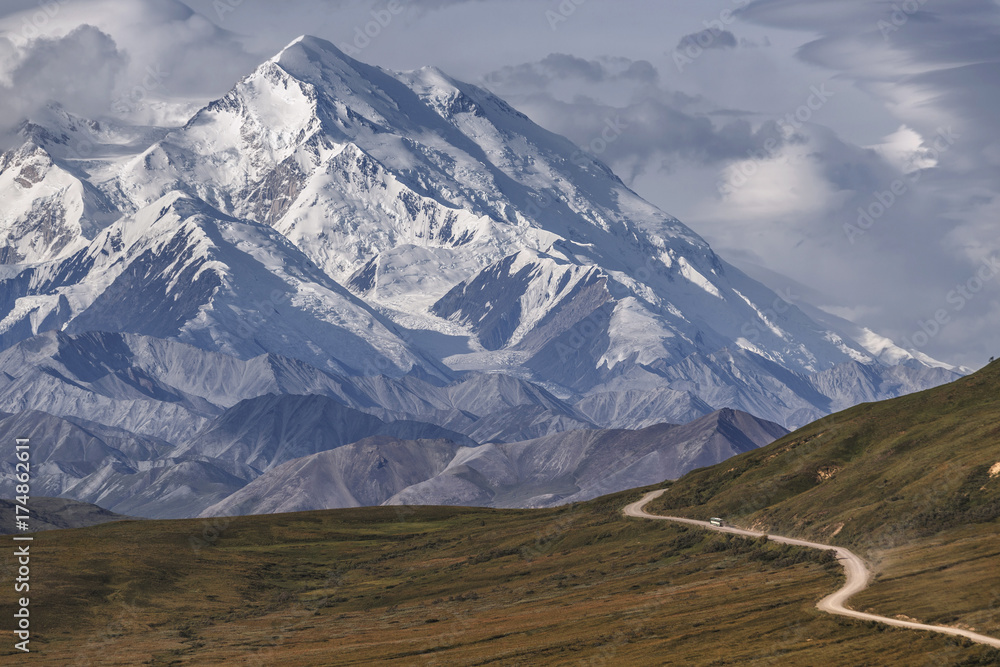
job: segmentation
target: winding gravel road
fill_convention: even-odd
[[[775,535],[767,535],[768,540],[780,543],[833,551],[845,570],[846,582],[842,588],[820,600],[816,605],[820,610],[832,614],[882,623],[897,627],[928,631],[964,637],[978,643],[1000,648],[1000,639],[957,628],[912,622],[856,611],[844,606],[848,599],[868,586],[870,574],[864,561],[854,553],[845,548]],[[766,534],[727,526],[715,526],[708,522],[686,518],[655,515],[645,512],[643,507],[662,494],[663,490],[648,493],[640,500],[625,507],[623,511],[626,516],[646,519],[674,521],[722,532],[754,537],[759,537]]]

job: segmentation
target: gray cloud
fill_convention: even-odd
[[[773,121],[754,124],[734,111],[717,113],[701,99],[659,86],[659,74],[652,63],[621,58],[584,59],[565,54],[551,54],[537,62],[506,67],[485,76],[486,84],[544,126],[566,136],[616,169],[623,177],[630,178],[646,168],[669,169],[680,162],[711,164],[742,158],[761,149],[769,138],[778,147],[786,140]],[[625,128],[613,142],[598,141],[609,121]]]
[[[798,48],[799,60],[834,71],[838,80],[848,82],[872,98],[920,138],[914,152],[936,158],[919,169],[892,168],[880,155],[868,157],[842,142],[817,143],[814,159],[826,189],[839,194],[810,218],[811,225],[788,219],[786,232],[801,241],[802,261],[783,253],[764,254],[763,244],[756,244],[759,260],[815,286],[835,276],[841,306],[866,304],[867,323],[898,339],[910,339],[941,308],[948,310],[949,323],[927,341],[925,352],[978,367],[1000,347],[1000,281],[992,281],[957,312],[951,312],[947,296],[973,276],[984,260],[1000,254],[996,223],[1000,202],[995,186],[1000,180],[1000,129],[995,112],[1000,102],[1000,5],[986,0],[956,0],[946,4],[827,0],[805,3],[787,0],[758,0],[741,12],[741,18],[758,24],[819,35]],[[852,245],[835,234],[846,225],[866,224],[865,210],[872,225]],[[818,228],[829,230],[824,244],[809,241]],[[902,194],[894,195],[890,189],[894,182]],[[940,139],[951,134],[953,144]]]
[[[8,104],[4,113],[22,114],[40,102],[55,101],[72,111],[85,116],[113,115],[136,122],[179,123],[193,106],[226,92],[239,77],[253,69],[264,57],[247,52],[237,35],[219,27],[178,0],[60,0],[40,6],[28,0],[10,0],[0,12],[0,50],[7,52],[0,64],[0,84],[12,82],[11,76],[18,76],[16,102]]]
[[[648,84],[655,84],[659,78],[659,73],[650,62],[643,60],[635,61],[625,58],[605,58],[589,60],[563,53],[553,53],[536,62],[504,67],[485,76],[486,81],[495,85],[514,86],[539,89],[544,88],[557,81],[569,78],[592,84],[619,81],[632,81]]]
[[[734,34],[727,30],[720,30],[717,28],[709,28],[704,30],[686,35],[680,39],[675,49],[682,51],[689,48],[712,49],[729,49],[737,47],[738,42]]]
[[[112,38],[93,26],[83,25],[61,38],[37,38],[19,50],[9,38],[0,38],[0,48],[6,68],[3,77],[4,83],[0,88],[0,131],[7,134],[24,119],[29,117],[49,102],[57,101],[76,113],[91,117],[100,116],[108,112],[119,75],[127,67],[128,59],[117,47]]]

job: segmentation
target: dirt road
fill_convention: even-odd
[[[957,628],[912,622],[856,611],[844,606],[848,599],[868,586],[870,574],[864,561],[854,553],[845,548],[775,535],[767,535],[768,539],[775,542],[825,550],[833,550],[846,572],[846,582],[842,588],[820,600],[816,605],[820,610],[828,613],[882,623],[897,627],[929,631],[964,637],[978,643],[1000,648],[1000,639]],[[656,520],[665,520],[688,524],[716,531],[760,538],[763,533],[726,526],[719,527],[708,522],[686,518],[655,515],[644,512],[644,506],[662,494],[663,490],[649,492],[640,500],[625,507],[623,511],[626,516]]]

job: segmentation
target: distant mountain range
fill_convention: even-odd
[[[94,505],[64,498],[36,497],[30,498],[30,532],[55,529],[80,528],[115,521],[129,520],[131,517],[116,514]],[[24,517],[23,513],[18,515],[15,501],[0,499],[0,534],[11,534],[16,532],[15,519],[18,516]]]
[[[74,498],[127,515],[172,518],[227,511],[257,512],[417,501],[435,504],[546,505],[593,497],[607,490],[657,481],[765,444],[787,432],[776,424],[725,408],[681,426],[660,424],[640,430],[601,429],[568,404],[536,386],[503,374],[471,373],[453,384],[437,385],[415,378],[341,377],[274,355],[243,362],[178,343],[132,335],[47,333],[0,353],[0,376],[9,379],[0,394],[0,438],[28,437],[32,443],[33,493]],[[14,496],[13,461],[1,462],[0,496]],[[456,492],[453,487],[472,470],[476,480]]]
[[[37,438],[41,489],[137,516],[187,516],[239,506],[266,512],[310,504],[278,490],[291,485],[330,503],[416,502],[541,506],[655,481],[757,446],[793,428],[837,409],[940,385],[963,374],[864,330],[819,323],[718,257],[698,235],[627,188],[609,169],[487,92],[430,68],[397,74],[351,59],[323,40],[303,36],[177,128],[135,127],[80,118],[54,105],[20,126],[22,143],[0,156],[0,406],[0,432]],[[546,460],[566,459],[550,471]]]

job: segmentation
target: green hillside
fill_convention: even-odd
[[[989,664],[997,652],[937,635],[893,630],[820,614],[814,602],[839,585],[843,575],[821,552],[724,537],[670,523],[622,518],[620,508],[640,496],[635,491],[555,510],[520,511],[456,508],[369,508],[244,517],[228,520],[137,521],[37,534],[32,546],[32,664],[41,665],[519,665],[918,665],[930,655],[936,665]],[[12,608],[14,592],[5,586],[0,603]],[[10,644],[0,647],[0,663],[15,653]]]
[[[1000,636],[1000,362],[995,362],[977,373],[945,386],[881,403],[860,405],[811,424],[763,448],[709,468],[697,470],[670,484],[662,497],[650,505],[651,512],[698,517],[721,515],[738,525],[847,546],[868,559],[876,572],[876,583],[852,602],[856,607],[909,615],[929,622],[962,624]]]
[[[1000,515],[1000,470],[993,467],[1000,463],[1000,362],[995,362],[980,372],[939,388],[883,402],[860,405],[810,424],[759,450],[732,458],[722,464],[692,472],[673,484],[651,510],[689,515],[720,514],[740,523],[788,534],[829,540],[865,551],[888,548],[959,526],[993,524]]]

